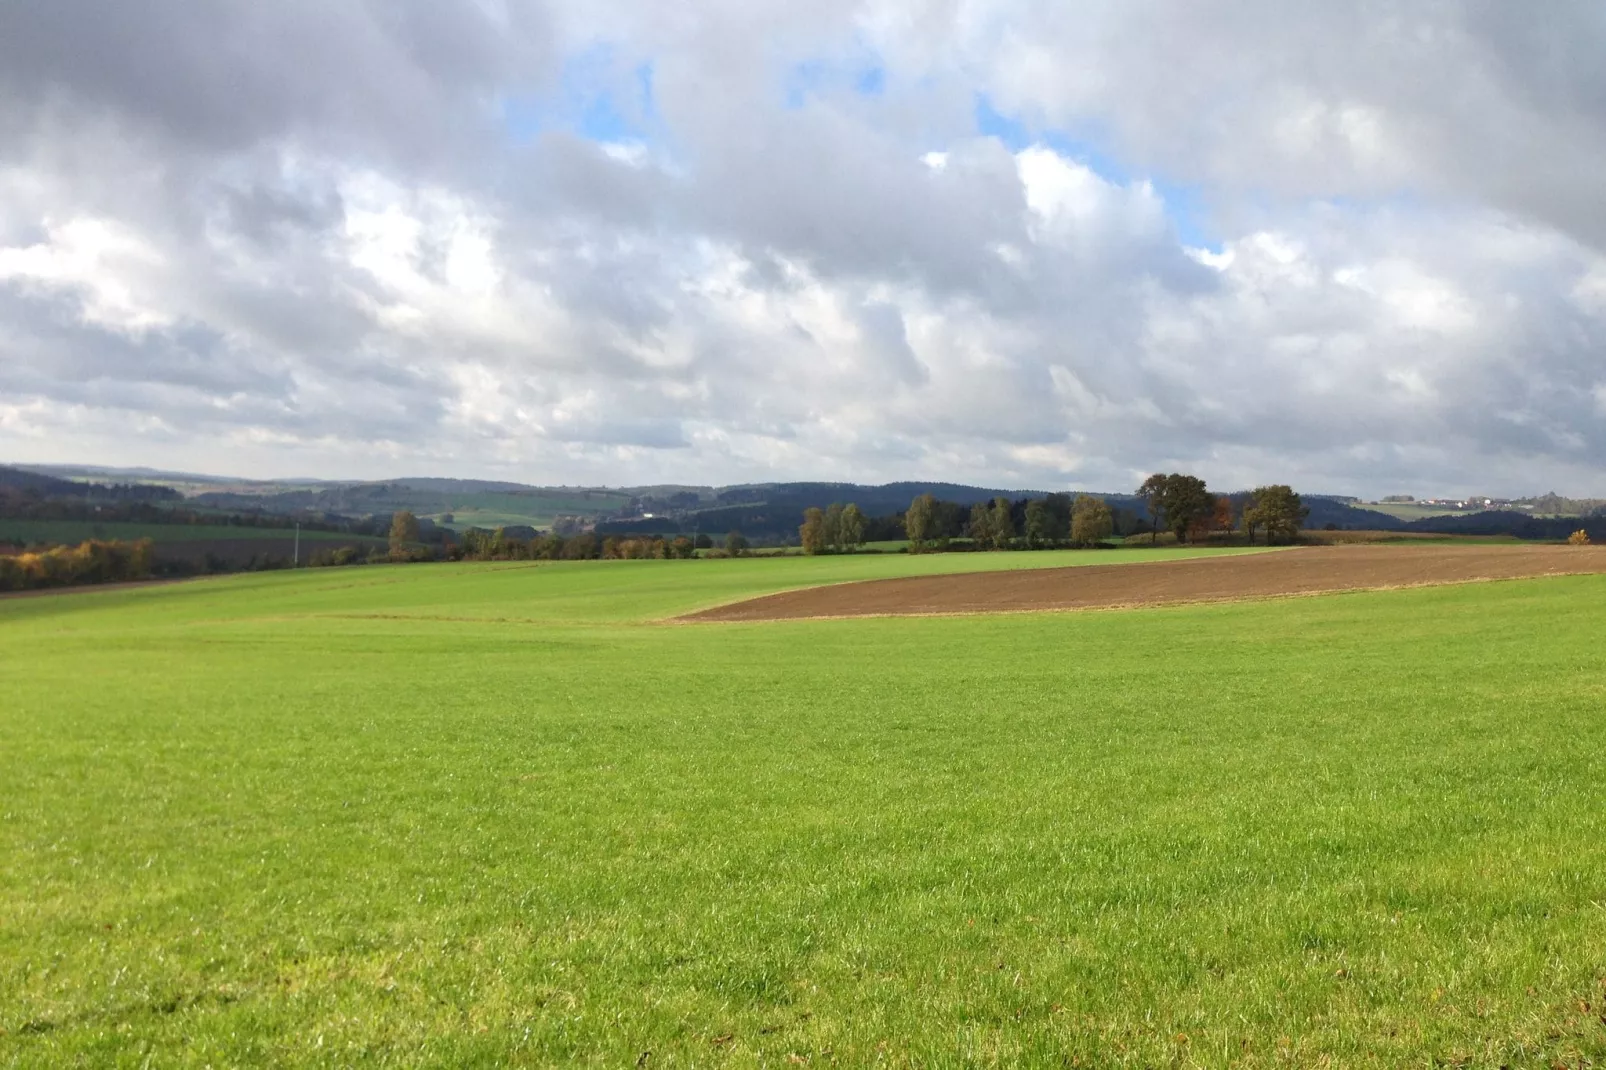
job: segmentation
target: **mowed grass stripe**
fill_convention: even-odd
[[[1606,577],[1578,577],[1122,613],[797,622],[731,629],[623,626],[726,596],[736,581],[682,589],[677,570],[712,578],[749,562],[663,563],[527,571],[376,569],[337,591],[296,575],[61,600],[53,614],[19,602],[0,612],[0,992],[0,1059],[19,1062],[636,1064],[813,1063],[1175,1065],[1552,1065],[1606,1057],[1599,1005],[1606,992],[1606,659],[1599,642]],[[444,610],[451,581],[478,613],[590,620],[546,628],[403,616]]]

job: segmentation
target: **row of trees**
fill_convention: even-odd
[[[1003,497],[974,504],[960,533],[968,536],[975,548],[990,550],[1022,548],[1033,549],[1068,545],[1094,546],[1113,535],[1115,520],[1113,512],[1103,500],[1087,495],[1054,494],[1016,504]],[[927,493],[914,499],[904,517],[904,527],[912,553],[946,547],[955,531],[944,514],[955,507]]]
[[[463,533],[462,543],[447,544],[445,556],[448,560],[578,560],[692,559],[702,551],[715,555],[740,556],[749,550],[749,542],[739,530],[728,533],[718,548],[707,534],[669,538],[641,536],[609,536],[600,538],[589,532],[567,537],[551,532],[526,540],[509,537],[500,529],[493,531],[470,529]]]
[[[146,579],[150,577],[153,563],[153,544],[148,538],[133,542],[90,540],[75,546],[59,546],[37,551],[0,555],[0,591],[16,591]]]
[[[1155,542],[1162,527],[1169,529],[1179,542],[1200,541],[1215,534],[1234,530],[1235,503],[1232,497],[1214,495],[1199,477],[1179,473],[1156,473],[1147,478],[1136,493],[1145,503],[1151,519]],[[1268,546],[1278,538],[1292,542],[1309,512],[1291,486],[1278,484],[1256,487],[1244,500],[1240,516],[1242,529],[1252,545],[1258,531],[1264,530]]]
[[[1297,537],[1303,522],[1309,511],[1302,503],[1299,495],[1286,485],[1269,485],[1257,488],[1250,493],[1249,500],[1242,512],[1242,527],[1252,545],[1257,530],[1264,529],[1268,546],[1278,538],[1290,543]]]
[[[946,548],[953,537],[966,536],[977,549],[1031,549],[1064,546],[1096,546],[1119,530],[1129,534],[1145,525],[1127,510],[1119,518],[1106,501],[1090,495],[1053,494],[1017,503],[1001,497],[972,505],[966,518],[958,506],[925,494],[914,499],[901,521],[912,552]],[[1262,531],[1269,542],[1294,540],[1308,511],[1288,485],[1267,485],[1246,494],[1228,496],[1213,494],[1201,478],[1181,473],[1153,474],[1136,492],[1147,508],[1154,543],[1160,530],[1169,530],[1179,542],[1197,542],[1231,533],[1241,525],[1251,544]]]
[[[447,560],[451,561],[688,559],[698,556],[699,551],[721,552],[711,537],[703,533],[693,537],[608,536],[602,539],[591,533],[566,536],[553,532],[522,539],[505,528],[491,530],[470,528],[462,532],[459,540],[448,540],[438,548],[419,544],[417,522],[411,513],[401,510],[392,516],[387,551],[368,552],[356,547],[344,547],[314,555],[310,562],[314,566],[334,566],[369,563]],[[731,531],[723,539],[722,552],[728,556],[739,556],[749,551],[748,541],[740,531]]]
[[[813,506],[805,510],[803,522],[799,529],[801,545],[805,553],[812,555],[847,552],[864,543],[866,538],[867,519],[856,504],[832,503],[825,511]]]

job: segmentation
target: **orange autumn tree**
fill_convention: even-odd
[[[1225,496],[1217,496],[1209,513],[1199,516],[1188,527],[1188,542],[1203,541],[1214,535],[1229,532],[1234,529],[1233,514],[1233,505],[1231,499]]]

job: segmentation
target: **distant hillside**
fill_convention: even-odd
[[[191,497],[193,506],[221,511],[256,511],[281,514],[378,515],[404,510],[453,528],[477,527],[490,528],[518,525],[546,528],[564,516],[591,518],[628,511],[633,498],[625,491],[582,488],[543,488],[503,482],[423,478],[376,483],[336,484],[264,494],[245,493],[237,488],[226,492],[205,492]]]
[[[853,501],[871,519],[900,515],[915,497],[926,493],[964,507],[1003,496],[1013,501],[1044,497],[1049,491],[918,481],[870,485],[835,482],[789,482],[711,486],[664,484],[614,488],[529,485],[511,481],[418,477],[376,482],[254,481],[185,473],[79,466],[0,466],[0,492],[127,501],[134,484],[149,484],[150,500],[167,500],[175,485],[188,492],[187,505],[207,512],[282,516],[288,519],[385,517],[404,509],[444,527],[595,528],[600,534],[721,534],[734,528],[753,538],[768,541],[793,539],[806,509]],[[1555,519],[1524,512],[1457,513],[1420,519],[1357,505],[1352,497],[1305,493],[1309,528],[1516,535],[1525,538],[1557,538],[1581,526],[1576,517]],[[1132,493],[1095,493],[1119,513],[1146,519],[1145,504]],[[1540,499],[1547,507],[1594,505],[1594,500],[1561,499],[1553,495]],[[1240,508],[1248,492],[1229,494]]]
[[[1042,497],[1048,492],[979,487],[946,483],[904,482],[872,486],[847,483],[806,483],[800,482],[709,488],[714,506],[671,509],[651,517],[610,519],[597,524],[600,534],[662,534],[706,532],[714,535],[737,529],[752,538],[770,539],[795,537],[804,512],[811,507],[825,508],[833,503],[855,503],[870,518],[902,513],[921,494],[929,493],[941,500],[967,506],[1001,496],[1014,500]]]
[[[1304,526],[1313,529],[1324,529],[1329,523],[1341,530],[1401,530],[1406,525],[1399,519],[1386,513],[1350,505],[1334,499],[1317,496],[1305,496],[1301,499],[1310,511]]]
[[[50,475],[7,466],[0,466],[0,487],[46,495],[81,496],[83,492],[82,485]]]
[[[0,495],[22,495],[50,499],[67,499],[104,502],[160,502],[177,500],[180,495],[166,487],[136,483],[119,483],[109,484],[75,481],[17,467],[0,466]]]
[[[1606,517],[1597,515],[1589,517],[1536,517],[1521,512],[1493,510],[1463,515],[1434,517],[1402,524],[1404,531],[1473,535],[1509,535],[1523,539],[1563,539],[1578,529],[1586,530],[1592,541],[1606,541]]]

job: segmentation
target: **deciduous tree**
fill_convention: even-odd
[[[799,530],[801,545],[806,555],[817,555],[823,553],[828,548],[825,513],[817,507],[809,507],[804,514],[804,520]]]
[[[924,549],[928,541],[935,534],[932,528],[936,501],[933,495],[927,493],[914,498],[905,516],[905,532],[912,550],[917,551]]]
[[[1164,477],[1161,503],[1167,524],[1180,542],[1186,540],[1188,532],[1202,519],[1210,517],[1215,507],[1215,498],[1208,490],[1203,480],[1191,475],[1173,473]]]
[[[842,548],[850,550],[862,544],[865,540],[866,516],[855,503],[848,503],[843,510],[840,523],[840,533]]]
[[[1052,518],[1044,501],[1040,499],[1034,499],[1027,504],[1025,516],[1025,536],[1029,547],[1036,549],[1051,542],[1050,530]]]
[[[1303,506],[1300,496],[1287,485],[1268,485],[1257,488],[1251,492],[1249,504],[1244,511],[1244,526],[1252,543],[1255,527],[1265,528],[1268,546],[1280,537],[1291,542],[1296,537],[1309,510]]]
[[[1157,543],[1157,536],[1164,508],[1168,477],[1162,473],[1155,473],[1148,477],[1137,490],[1137,496],[1145,502],[1151,523],[1151,543]]]
[[[1006,497],[997,497],[994,501],[991,513],[990,533],[993,549],[1009,549],[1016,535],[1012,514],[1011,502]]]
[[[389,554],[394,559],[401,559],[408,556],[410,544],[418,542],[419,536],[419,527],[417,519],[410,511],[402,510],[393,514],[389,535]]]
[[[843,507],[841,503],[833,503],[825,510],[824,519],[824,529],[826,545],[833,551],[840,551],[842,547],[842,525]]]
[[[969,535],[974,545],[979,549],[990,549],[993,544],[992,525],[992,509],[987,502],[977,502],[972,505],[969,527]]]
[[[1078,495],[1072,507],[1071,526],[1071,540],[1079,546],[1094,546],[1113,533],[1113,516],[1108,504],[1101,499],[1086,494]]]
[[[1071,537],[1071,519],[1073,504],[1071,495],[1063,493],[1051,493],[1041,500],[1049,519],[1047,541],[1053,544],[1065,542]]]

